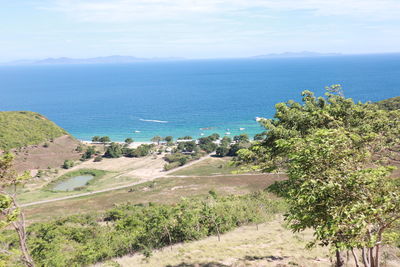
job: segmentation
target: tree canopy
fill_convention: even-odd
[[[400,111],[389,111],[380,109],[376,104],[366,103],[355,103],[351,98],[345,98],[339,84],[328,88],[325,97],[315,97],[311,91],[302,92],[302,103],[291,101],[277,104],[274,118],[260,121],[266,130],[263,134],[265,138],[255,142],[250,148],[238,150],[235,160],[238,164],[245,164],[251,168],[266,172],[280,169],[288,171],[289,180],[275,185],[274,190],[286,198],[289,208],[286,218],[292,231],[300,231],[311,227],[315,232],[315,241],[311,244],[328,245],[336,252],[338,266],[342,266],[340,252],[344,250],[352,251],[357,266],[361,254],[364,265],[370,267],[379,267],[380,248],[384,232],[400,217],[400,189],[389,176],[392,169],[387,163],[392,147],[399,144],[400,132]],[[358,248],[362,252],[355,252]]]

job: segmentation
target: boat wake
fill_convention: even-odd
[[[154,120],[144,119],[140,119],[138,120],[148,122],[163,123],[168,123],[168,121]]]

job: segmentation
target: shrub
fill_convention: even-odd
[[[167,171],[168,171],[177,167],[181,166],[180,162],[171,162],[173,163],[165,164],[164,166],[164,170]]]
[[[94,162],[99,162],[103,160],[103,157],[101,156],[97,156],[94,158]]]
[[[74,161],[70,160],[65,160],[62,166],[64,169],[68,169],[73,167],[74,165]]]
[[[152,250],[181,242],[196,240],[212,235],[222,234],[244,224],[257,224],[266,221],[270,217],[277,213],[283,212],[285,208],[282,201],[269,199],[267,194],[261,192],[242,196],[232,196],[222,197],[213,192],[211,196],[201,199],[184,199],[174,205],[163,205],[159,204],[137,205],[126,204],[118,206],[101,215],[75,215],[48,222],[32,224],[28,229],[28,241],[34,260],[38,266],[80,266],[91,265],[95,263],[134,252],[141,252],[149,256]],[[13,239],[9,239],[9,245],[14,246]],[[103,222],[112,222],[112,227]]]

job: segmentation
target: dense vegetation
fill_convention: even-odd
[[[67,134],[67,132],[48,119],[38,113],[26,111],[9,111],[5,112],[0,112],[0,150],[5,150],[22,147],[30,145],[36,145]]]
[[[396,97],[387,99],[377,102],[378,106],[382,109],[389,110],[400,110],[400,96]]]
[[[264,222],[276,213],[281,212],[285,209],[283,202],[278,200],[271,200],[267,194],[262,192],[248,195],[221,197],[210,191],[208,198],[198,199],[183,199],[175,205],[163,205],[159,204],[137,205],[123,204],[100,215],[82,215],[72,216],[45,223],[38,223],[28,227],[28,244],[35,262],[39,266],[82,266],[133,252],[141,251],[146,255],[150,255],[152,249],[164,247],[180,242],[196,240],[212,235],[219,235],[241,225],[248,224],[256,224]],[[5,235],[7,239],[1,241],[7,244],[9,250],[18,245],[15,242],[15,236]]]
[[[270,171],[280,169],[287,171],[290,180],[273,185],[272,189],[284,197],[289,205],[289,211],[286,217],[290,227],[295,233],[310,228],[315,231],[315,240],[309,245],[329,246],[336,255],[336,266],[344,266],[342,251],[352,252],[356,266],[362,263],[366,267],[378,267],[380,260],[380,248],[388,242],[385,236],[400,218],[400,187],[389,174],[394,169],[387,164],[393,157],[393,147],[400,145],[400,111],[382,111],[377,105],[368,103],[355,103],[350,99],[344,97],[339,85],[327,88],[326,97],[315,97],[313,93],[308,91],[303,92],[302,104],[292,101],[276,104],[276,113],[274,119],[264,119],[262,123],[266,130],[264,139],[253,144],[250,148],[238,151],[237,162],[249,164],[251,168],[264,171]]]

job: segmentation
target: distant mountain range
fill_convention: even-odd
[[[140,62],[157,61],[167,61],[180,60],[184,60],[184,58],[177,58],[173,57],[167,58],[141,58],[130,56],[124,56],[115,55],[111,56],[90,58],[81,58],[83,59],[63,57],[57,58],[50,58],[38,60],[19,60],[5,63],[5,65],[44,65],[65,64],[107,64],[130,63]]]
[[[320,53],[307,51],[303,51],[301,52],[287,52],[275,54],[271,54],[261,55],[250,57],[253,58],[259,59],[268,58],[287,58],[300,57],[298,58],[307,57],[318,57],[335,56],[339,56],[344,54],[336,53]]]
[[[41,65],[82,64],[116,64],[131,63],[140,62],[163,61],[168,61],[185,60],[185,58],[176,57],[154,58],[143,58],[128,56],[113,55],[113,56],[98,57],[90,58],[70,58],[66,57],[54,58],[49,58],[37,60],[19,60],[1,64],[2,65]],[[343,55],[339,53],[321,53],[306,51],[301,52],[287,52],[275,54],[257,55],[258,56],[249,57],[250,59],[283,58],[292,58],[315,57],[338,56]]]

